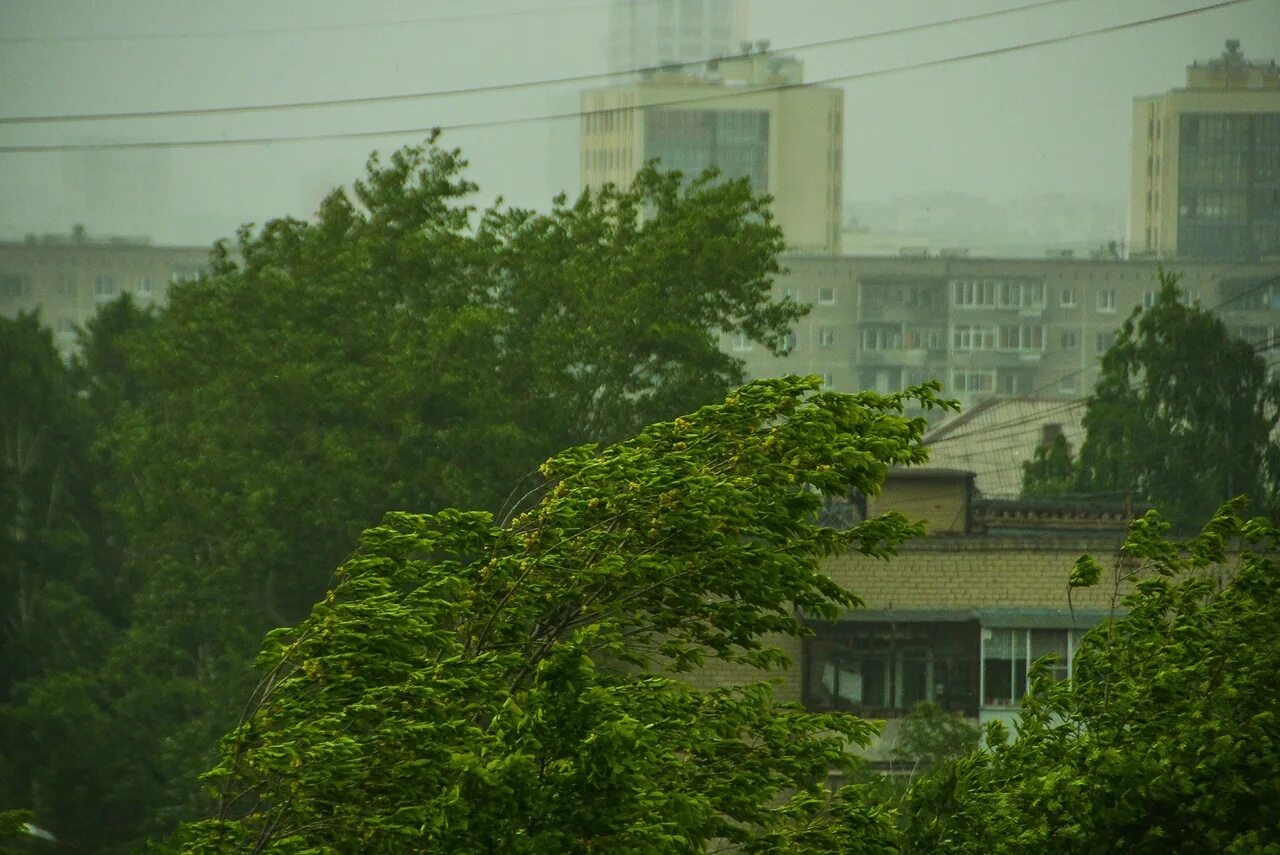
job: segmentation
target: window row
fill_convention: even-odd
[[[957,351],[991,350],[1014,351],[1044,351],[1044,326],[1039,324],[1003,324],[996,326],[968,325],[956,325],[952,331],[952,350]]]
[[[148,297],[153,295],[152,280],[147,276],[138,277],[134,282],[132,289],[118,285],[115,276],[100,275],[93,277],[92,297],[99,302],[115,298],[125,289],[138,296]],[[30,276],[23,274],[8,274],[0,273],[0,298],[18,298],[31,296],[35,290]],[[63,275],[56,280],[55,293],[59,296],[74,296],[77,292],[76,282],[71,276]],[[198,271],[189,276],[181,272],[175,271],[171,280],[175,282],[198,277]]]
[[[1042,282],[985,279],[957,279],[951,281],[952,293],[952,305],[957,307],[1010,308],[1039,308],[1044,306],[1044,287]]]
[[[946,710],[976,716],[980,708],[1008,708],[1017,706],[1028,691],[1031,665],[1042,657],[1054,656],[1048,672],[1059,681],[1068,678],[1084,631],[1077,629],[980,627],[977,621],[922,623],[853,623],[821,628],[805,643],[804,701],[811,710],[848,710],[870,715],[908,711],[921,702],[934,702]]]

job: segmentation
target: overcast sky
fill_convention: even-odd
[[[0,0],[0,117],[241,105],[417,92],[602,72],[604,68],[608,0],[199,0]],[[1181,86],[1188,62],[1218,56],[1226,38],[1240,37],[1246,57],[1280,60],[1280,0],[1253,1],[1176,20],[994,57],[869,78],[846,84],[845,199],[875,200],[943,190],[1001,199],[1041,192],[1112,201],[1126,196],[1132,97]],[[374,139],[99,153],[0,153],[0,239],[85,225],[94,233],[151,235],[158,242],[204,244],[233,232],[238,223],[311,213],[327,189],[359,176],[367,153],[413,142],[414,135]],[[560,113],[576,107],[578,85],[378,105],[192,118],[0,126],[0,146],[253,137],[441,126]],[[801,51],[808,80],[842,76],[1048,38],[1207,5],[1210,0],[1066,0],[1048,7],[900,36]],[[446,132],[443,142],[463,148],[484,203],[498,195],[519,206],[544,207],[555,192],[577,190],[576,125],[561,119]],[[751,37],[770,39],[775,49],[1027,4],[1032,0],[749,0]]]

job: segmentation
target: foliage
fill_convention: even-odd
[[[1128,318],[1102,361],[1102,371],[1084,419],[1087,436],[1081,451],[1078,488],[1083,491],[1132,491],[1135,499],[1152,503],[1182,532],[1209,517],[1219,504],[1239,494],[1249,495],[1260,507],[1272,512],[1280,495],[1280,447],[1272,439],[1280,414],[1280,382],[1268,378],[1266,362],[1247,342],[1232,336],[1217,315],[1199,306],[1184,305],[1175,277],[1162,274],[1156,303]]]
[[[15,348],[37,356],[4,359],[0,427],[12,434],[18,416],[27,440],[49,425],[20,491],[6,469],[0,504],[13,520],[15,502],[56,512],[20,550],[0,544],[0,579],[23,596],[0,600],[0,805],[33,806],[37,821],[71,844],[102,852],[134,850],[206,808],[195,778],[215,760],[216,736],[233,726],[254,683],[253,654],[265,630],[302,619],[363,531],[389,508],[477,507],[505,514],[531,486],[524,476],[555,450],[587,441],[611,441],[718,399],[743,380],[740,362],[720,351],[720,337],[740,333],[771,347],[803,312],[793,301],[771,302],[770,281],[782,243],[767,206],[744,182],[688,181],[644,169],[633,184],[556,202],[546,214],[498,206],[477,213],[460,154],[429,144],[371,160],[364,179],[327,197],[314,221],[274,220],[215,248],[212,276],[171,287],[166,307],[147,313],[126,299],[105,306],[84,332],[79,358],[68,372],[32,322]],[[10,606],[26,616],[38,602],[40,619],[13,630]],[[19,366],[39,366],[14,382]]]
[[[823,496],[876,493],[889,466],[921,462],[924,419],[903,417],[904,401],[939,405],[929,386],[889,397],[819,393],[816,377],[747,384],[720,404],[643,430],[636,438],[605,448],[573,447],[544,463],[535,506],[506,520],[484,512],[392,513],[362,536],[360,548],[338,571],[338,583],[297,627],[271,632],[258,661],[266,674],[244,723],[225,739],[219,766],[207,777],[220,798],[215,817],[184,829],[187,851],[699,852],[716,839],[753,851],[892,851],[892,826],[855,789],[833,796],[824,786],[829,771],[848,762],[848,746],[867,743],[875,728],[852,715],[811,713],[773,702],[767,681],[701,691],[677,675],[713,662],[740,667],[744,677],[785,664],[768,637],[806,633],[798,614],[830,618],[859,602],[818,570],[821,558],[850,549],[883,557],[920,528],[893,514],[838,531],[816,522]]]
[[[993,732],[987,739],[988,750],[946,763],[912,792],[903,811],[907,852],[1165,853],[1182,852],[1280,852],[1280,818],[1265,806],[1280,801],[1280,745],[1277,741],[1280,689],[1274,677],[1280,667],[1280,531],[1263,518],[1243,519],[1238,501],[1225,505],[1197,536],[1183,543],[1164,539],[1170,525],[1153,511],[1136,521],[1122,550],[1122,573],[1136,581],[1123,603],[1128,615],[1085,634],[1070,681],[1056,684],[1042,663],[1033,670],[1033,691],[1025,700],[1015,742]]]
[[[1022,463],[1022,495],[1029,498],[1055,496],[1074,492],[1078,476],[1076,464],[1064,434],[1058,433],[1048,445],[1040,444],[1034,449],[1032,459]]]
[[[916,768],[927,770],[946,760],[973,752],[978,748],[981,734],[980,727],[961,716],[949,713],[933,702],[920,702],[899,724],[892,752],[894,760],[912,764]]]

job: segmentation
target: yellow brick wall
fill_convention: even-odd
[[[935,537],[908,542],[897,557],[882,561],[855,553],[826,560],[822,569],[834,580],[863,598],[868,609],[936,610],[1002,608],[1109,609],[1116,591],[1115,574],[1119,537],[1083,539],[1045,538]],[[768,642],[784,650],[793,666],[783,672],[771,674],[745,666],[715,661],[689,677],[698,688],[723,687],[770,678],[778,683],[774,696],[783,701],[801,700],[801,639],[774,636]],[[1068,576],[1076,560],[1084,553],[1092,554],[1104,568],[1103,582],[1093,588],[1075,590],[1068,602]],[[1119,587],[1121,596],[1131,588],[1127,583]]]

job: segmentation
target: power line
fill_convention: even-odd
[[[638,107],[616,108],[608,112],[653,108],[675,107],[715,100],[719,101],[769,92],[787,91],[837,83],[845,83],[1019,52],[1192,16],[1206,12],[1242,4],[1252,0],[1222,0],[1218,2],[1176,12],[1075,33],[899,66],[825,78],[806,83],[788,83],[719,91],[712,95],[655,102]],[[581,110],[523,117],[483,120],[443,125],[363,131],[197,140],[0,146],[0,154],[55,153],[112,150],[140,150],[254,145],[426,135],[439,131],[473,130],[581,117]]]
[[[0,117],[0,125],[32,124],[189,117],[392,103],[437,98],[514,91],[627,77],[666,70],[700,67],[719,57],[616,71],[574,75],[535,80],[386,95],[284,102],[268,104],[103,113],[58,114]],[[1025,5],[850,36],[827,39],[777,48],[777,52],[800,51],[853,43],[916,32],[1027,11],[1078,0],[1040,0]]]
[[[145,33],[96,34],[72,36],[32,36],[0,37],[0,44],[77,43],[212,39],[248,36],[281,35],[300,33],[386,28],[423,24],[448,23],[544,15],[578,11],[607,10],[608,6],[598,2],[537,8],[416,17],[390,20],[333,24],[310,24],[276,27],[213,31],[188,31]]]

